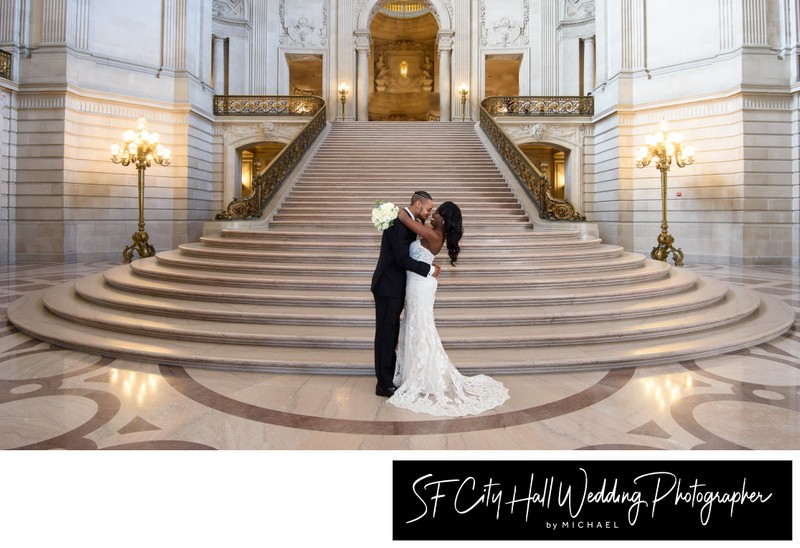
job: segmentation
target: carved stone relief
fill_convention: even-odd
[[[585,21],[595,18],[595,8],[596,10],[595,0],[563,0],[562,21],[567,22]]]
[[[229,21],[247,21],[248,17],[247,8],[247,4],[245,0],[214,0],[212,7],[212,13],[215,18],[217,18]]]
[[[433,72],[433,44],[403,40],[391,42],[375,41],[374,50],[376,58],[374,72],[375,91],[391,93],[432,92],[434,79]]]
[[[226,144],[238,143],[247,140],[251,142],[267,141],[288,142],[298,134],[302,126],[295,124],[281,124],[268,121],[262,122],[251,122],[238,124],[230,123],[223,124],[223,139]]]
[[[317,8],[299,7],[295,4],[289,7],[286,0],[281,0],[279,6],[279,15],[281,32],[279,41],[281,45],[288,46],[313,47],[324,47],[328,45],[329,5],[331,0],[323,0],[317,4]]]
[[[490,20],[487,15],[486,0],[480,0],[479,8],[481,45],[492,47],[506,47],[512,45],[527,45],[529,41],[528,29],[530,18],[530,11],[529,0],[522,0],[521,11],[518,18],[509,17],[504,11],[501,17]]]
[[[547,124],[538,123],[516,126],[508,126],[504,125],[503,129],[513,138],[516,143],[531,142],[551,142],[555,140],[569,143],[576,146],[581,145],[584,132],[582,126],[572,125],[568,126],[561,124]]]

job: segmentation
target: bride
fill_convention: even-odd
[[[433,310],[438,281],[432,277],[423,277],[408,271],[404,315],[397,352],[397,360],[394,383],[398,388],[388,402],[395,406],[433,415],[446,416],[474,415],[499,406],[509,398],[508,390],[499,382],[485,375],[467,377],[460,374],[446,354],[435,326]],[[410,244],[409,253],[412,258],[432,264],[434,257],[446,243],[451,265],[455,266],[460,251],[459,242],[463,234],[461,211],[457,205],[449,201],[441,204],[433,213],[430,226],[420,223],[401,210],[398,219],[421,238]]]

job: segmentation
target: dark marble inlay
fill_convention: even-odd
[[[445,434],[500,429],[544,420],[581,410],[606,399],[615,394],[630,381],[635,372],[634,368],[612,369],[594,385],[582,391],[557,401],[521,410],[471,417],[406,421],[376,421],[328,418],[297,414],[270,409],[239,401],[218,393],[203,385],[190,376],[184,367],[161,364],[160,370],[163,377],[175,390],[200,404],[224,413],[247,419],[296,429],[340,433],[375,435],[404,435]],[[375,397],[368,393],[363,393],[364,398]]]
[[[161,428],[138,416],[133,419],[125,426],[118,430],[118,433],[124,434],[148,431],[161,430]]]
[[[641,445],[633,444],[600,444],[596,445],[586,446],[575,449],[577,450],[664,450],[659,448]]]
[[[657,424],[654,420],[651,420],[639,427],[629,431],[627,434],[642,435],[666,439],[673,437]]]
[[[216,448],[203,444],[192,442],[176,440],[155,440],[151,441],[144,441],[118,445],[102,448],[102,450],[215,450]]]

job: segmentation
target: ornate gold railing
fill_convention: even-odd
[[[6,51],[0,50],[0,77],[11,80],[12,76],[12,55]]]
[[[586,221],[585,217],[575,210],[574,206],[567,201],[553,197],[550,192],[547,179],[500,127],[483,104],[490,99],[486,99],[481,103],[480,114],[480,125],[504,160],[513,171],[519,181],[526,190],[538,208],[543,218],[551,220],[566,221]]]
[[[489,114],[493,116],[592,116],[594,111],[593,96],[544,96],[540,97],[532,96],[494,96],[484,99],[482,104]]]
[[[309,116],[324,109],[325,102],[322,98],[314,96],[256,96],[216,95],[214,99],[214,115],[221,116]]]
[[[235,198],[230,202],[225,211],[216,215],[217,220],[251,219],[258,218],[266,205],[326,125],[326,116],[325,101],[318,97],[292,97],[274,96],[270,97],[252,96],[214,96],[214,110],[216,115],[279,116],[293,115],[313,117],[303,129],[270,163],[262,174],[254,178],[251,194],[247,197]]]

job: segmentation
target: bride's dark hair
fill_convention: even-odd
[[[441,204],[437,209],[444,221],[445,238],[451,265],[455,266],[460,250],[459,242],[463,235],[462,216],[460,208],[452,202],[446,201]]]

